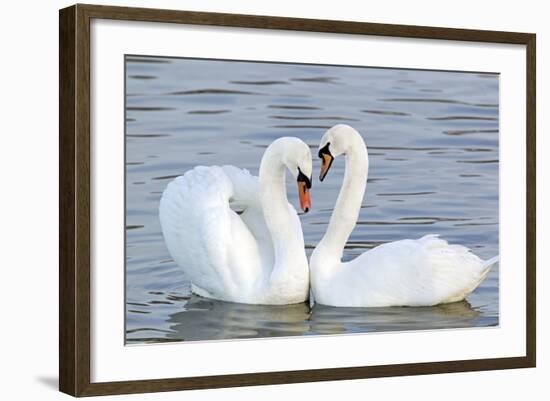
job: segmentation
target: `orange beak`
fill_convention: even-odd
[[[310,192],[308,188],[307,187],[306,182],[302,181],[298,181],[298,190],[300,202],[301,209],[306,213],[311,209],[311,203]]]
[[[335,158],[331,155],[326,153],[321,153],[320,156],[322,160],[322,164],[319,177],[321,182],[322,181],[323,181],[331,166],[334,159]]]

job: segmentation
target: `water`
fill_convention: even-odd
[[[498,325],[498,264],[467,301],[443,306],[416,308],[338,308],[316,305],[310,310],[309,305],[273,306],[245,305],[214,301],[191,295],[189,283],[181,269],[172,261],[164,244],[158,219],[158,204],[162,192],[171,179],[197,165],[232,164],[246,168],[257,176],[260,159],[267,145],[279,136],[297,136],[310,145],[314,154],[313,210],[301,217],[308,255],[325,232],[343,177],[344,159],[338,158],[322,185],[317,179],[319,160],[315,157],[320,138],[326,129],[337,123],[348,123],[362,133],[369,149],[370,165],[368,185],[358,223],[346,246],[344,259],[349,260],[378,244],[435,233],[452,243],[463,244],[485,259],[498,254],[498,75],[488,74],[181,59],[132,57],[126,59],[126,340],[128,344],[170,341],[182,341],[450,328]],[[289,201],[299,208],[294,182],[288,180]]]

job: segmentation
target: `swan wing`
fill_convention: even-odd
[[[270,274],[275,261],[272,237],[266,224],[259,195],[260,191],[259,180],[257,176],[253,176],[245,169],[241,169],[234,166],[223,166],[222,168],[232,182],[233,188],[233,194],[230,200],[231,207],[240,211],[240,217],[256,240],[260,253],[263,268],[266,275]],[[300,241],[299,245],[300,249],[304,247],[303,235],[301,222],[297,210],[289,201],[287,204],[290,221],[294,230],[297,234],[296,238]]]
[[[236,199],[246,205],[254,203],[254,193],[257,193],[257,181],[246,171],[235,168],[213,166],[211,167],[198,166],[172,181],[166,188],[160,201],[159,214],[163,234],[168,250],[177,264],[182,267],[191,283],[214,298],[237,301],[242,297],[246,297],[262,275],[262,262],[257,240],[242,219],[230,208],[230,199]]]
[[[251,175],[248,170],[238,168],[234,166],[227,165],[222,167],[224,172],[232,182],[233,189],[233,193],[230,199],[230,207],[240,213],[239,217],[246,226],[256,241],[261,260],[261,265],[263,271],[266,277],[273,267],[274,261],[274,255],[272,238],[265,222],[264,216],[259,194],[260,192],[259,180],[257,176]]]

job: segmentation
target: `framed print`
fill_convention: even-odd
[[[60,391],[76,396],[84,396],[533,367],[536,359],[535,270],[535,34],[86,5],[75,5],[60,11]]]

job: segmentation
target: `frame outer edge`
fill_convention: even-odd
[[[525,44],[531,35],[530,33],[441,27],[377,23],[358,21],[349,21],[274,16],[264,15],[223,13],[195,11],[173,10],[153,8],[127,7],[105,5],[77,4],[80,8],[88,12],[91,17],[101,18],[107,14],[110,18],[119,20],[157,22],[215,26],[302,31],[383,36],[407,38],[489,42],[496,43],[504,43]]]
[[[59,134],[60,226],[59,331],[59,390],[73,396],[84,396],[90,387],[91,354],[90,313],[90,121],[90,19],[83,7],[77,4],[59,11],[59,48],[60,74],[59,79],[60,91],[59,118],[60,130]]]
[[[76,324],[77,318],[76,311],[75,272],[76,268],[75,249],[75,138],[76,131],[75,122],[76,85],[75,66],[76,35],[75,28],[75,6],[59,10],[59,171],[59,390],[70,395],[76,395]]]
[[[536,255],[535,199],[536,89],[536,34],[366,23],[361,22],[316,20],[276,17],[133,8],[78,4],[61,10],[59,14],[59,89],[60,93],[59,108],[60,193],[59,298],[59,390],[72,396],[84,396],[198,389],[382,377],[534,367],[536,363]],[[522,44],[527,46],[527,228],[527,257],[526,356],[520,357],[459,361],[448,361],[363,367],[316,369],[308,371],[264,372],[245,374],[115,382],[91,383],[90,261],[90,23],[92,18],[206,25],[358,34],[451,40]]]
[[[91,180],[90,157],[92,151],[90,139],[91,90],[90,83],[90,50],[91,46],[90,31],[91,18],[87,10],[77,3],[75,10],[75,55],[76,97],[74,110],[76,131],[75,136],[75,168],[76,172],[75,185],[75,218],[77,223],[75,229],[75,244],[76,256],[75,287],[76,297],[75,302],[77,314],[76,325],[76,356],[75,382],[77,396],[84,396],[91,385],[91,241],[90,186]]]
[[[526,262],[526,290],[527,294],[526,311],[526,332],[527,337],[526,352],[528,363],[530,367],[536,367],[536,339],[537,335],[536,312],[536,34],[531,34],[526,44],[526,61],[527,65],[526,69],[527,105],[527,123],[526,130],[527,152],[526,159],[527,163],[526,180],[527,185],[526,202],[527,209],[526,228],[526,251],[527,255]]]

